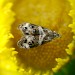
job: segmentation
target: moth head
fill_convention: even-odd
[[[19,31],[20,29],[22,33],[23,32],[25,34],[30,34],[28,33],[29,27],[29,23],[22,23],[24,24],[20,24],[18,27]]]
[[[23,34],[29,35],[33,34],[31,35],[35,34],[34,35],[38,33],[39,33],[38,28],[39,27],[33,24],[28,23],[24,23],[19,25],[18,29],[22,31]]]

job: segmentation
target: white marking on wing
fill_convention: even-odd
[[[41,26],[37,27],[39,28],[39,35],[40,33],[39,38],[39,45],[41,45],[43,41],[43,40],[46,35],[43,30]]]

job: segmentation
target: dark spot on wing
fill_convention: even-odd
[[[27,41],[27,39],[25,39],[24,42],[25,44]]]

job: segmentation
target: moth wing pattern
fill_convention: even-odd
[[[38,26],[34,24],[28,23],[22,23],[24,24],[20,24],[18,28],[19,28],[19,30],[23,33],[23,37],[17,42],[17,45],[21,48],[27,48],[27,49],[35,47],[43,44],[47,42],[52,41],[55,37],[59,37],[59,34],[54,31],[48,29],[41,26]]]
[[[38,26],[34,24],[27,23],[23,23],[19,25],[18,29],[22,31],[21,32],[25,35],[37,35],[35,34],[39,35],[39,33]]]
[[[39,36],[35,36],[35,37],[32,35],[26,35],[22,37],[17,43],[17,45],[21,48],[27,48],[27,49],[35,47],[39,45],[38,39],[39,41]]]

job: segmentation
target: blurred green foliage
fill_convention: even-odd
[[[75,59],[71,59],[73,60],[69,60],[71,61],[69,62],[61,69],[56,73],[53,74],[56,75],[75,75]]]

